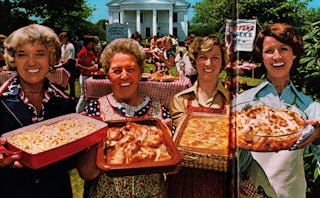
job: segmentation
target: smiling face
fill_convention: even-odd
[[[210,51],[206,52],[199,52],[195,60],[196,65],[198,74],[198,77],[199,81],[207,81],[211,82],[217,79],[219,74],[222,67],[222,54],[219,46],[215,45],[214,45]]]
[[[108,71],[108,76],[112,84],[114,96],[118,102],[124,102],[130,105],[135,103],[136,100],[138,100],[138,84],[141,78],[141,71],[138,64],[135,56],[129,53],[123,53],[119,52],[114,54],[111,58],[110,63],[110,67]]]
[[[17,70],[19,74],[19,76],[22,80],[23,85],[25,84],[32,87],[38,87],[42,88],[43,83],[47,73],[49,72],[49,52],[47,48],[42,45],[38,43],[27,43],[17,48],[17,50],[15,53],[15,62]]]
[[[269,36],[267,36],[264,40],[262,46],[262,56],[263,62],[267,70],[267,75],[268,79],[272,80],[273,79],[283,80],[285,81],[290,80],[290,72],[293,62],[296,57],[293,53],[293,51],[291,47],[279,41],[273,37]]]

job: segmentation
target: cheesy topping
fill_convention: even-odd
[[[227,151],[229,144],[229,123],[230,125],[229,117],[225,116],[200,117],[193,117],[191,116],[188,120],[185,128],[182,135],[179,146],[190,147],[204,149],[220,150]]]
[[[35,154],[43,152],[63,145],[69,143],[86,136],[93,132],[95,132],[98,128],[97,124],[75,118],[69,118],[64,120],[58,121],[54,123],[42,125],[36,129],[24,131],[11,136],[7,138],[8,142],[21,150],[31,154]]]

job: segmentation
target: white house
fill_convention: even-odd
[[[153,36],[151,35],[157,34],[158,36],[162,36],[170,34],[176,37],[181,41],[185,39],[188,33],[188,20],[187,13],[190,6],[189,2],[185,0],[111,0],[107,5],[109,9],[109,15],[108,24],[118,23],[127,25],[128,29],[128,37],[130,37],[133,32],[137,31],[141,34],[143,38],[149,38]]]

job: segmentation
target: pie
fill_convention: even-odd
[[[74,118],[69,118],[48,124],[44,124],[40,126],[35,129],[23,131],[7,137],[7,142],[13,145],[21,150],[31,154],[36,154],[55,148],[74,141],[81,138],[86,136],[99,129],[98,128],[97,124],[86,121],[82,119]]]
[[[304,128],[305,124],[304,120],[297,112],[290,110],[286,108],[274,108],[268,105],[260,104],[261,105],[247,107],[237,111],[232,115],[232,119],[233,127],[237,135],[237,142],[239,147],[245,148],[250,150],[259,151],[276,151],[289,148],[299,137],[299,131]]]
[[[110,127],[107,132],[107,137],[105,141],[105,155],[107,159],[107,163],[112,164],[125,164],[138,162],[145,161],[163,161],[168,160],[172,158],[165,143],[164,144],[163,133],[164,133],[161,129],[156,126],[152,125],[147,125],[139,124],[134,122],[128,121],[125,126],[119,127]]]
[[[228,116],[203,116],[205,117],[197,116],[190,116],[186,121],[186,125],[183,130],[179,144],[179,146],[185,147],[189,147],[203,149],[207,149],[227,151],[229,146],[229,135],[230,121]]]

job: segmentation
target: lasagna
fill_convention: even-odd
[[[110,127],[107,132],[107,137],[105,141],[105,155],[107,159],[107,164],[125,164],[138,162],[143,161],[163,161],[168,160],[172,158],[165,143],[164,144],[163,133],[164,133],[161,129],[156,126],[152,125],[145,125],[136,123],[129,121],[124,126],[120,127]]]

